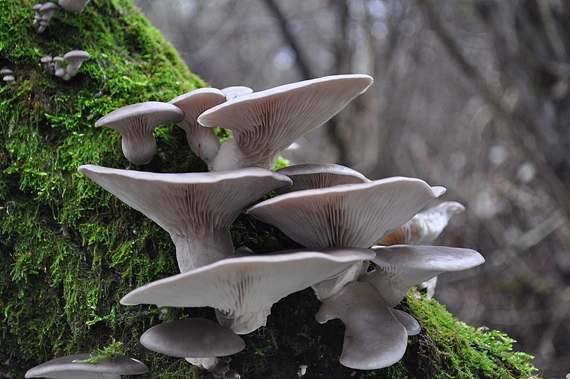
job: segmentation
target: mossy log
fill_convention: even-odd
[[[110,129],[93,127],[97,119],[120,106],[146,101],[166,101],[206,84],[188,70],[176,51],[128,0],[94,0],[77,16],[59,9],[42,35],[33,31],[34,3],[29,0],[0,0],[0,68],[13,69],[16,85],[0,82],[0,319],[0,377],[23,378],[26,369],[59,356],[102,349],[106,346],[119,347],[122,353],[140,359],[150,367],[146,378],[200,378],[209,376],[180,359],[168,358],[141,348],[137,338],[153,324],[192,315],[215,319],[212,309],[173,309],[166,313],[155,307],[123,307],[118,299],[137,286],[177,273],[174,246],[166,232],[77,172],[77,167],[86,163],[125,169],[131,165],[121,154],[120,135]],[[320,305],[310,289],[282,299],[274,307],[267,326],[246,336],[247,349],[233,357],[232,366],[246,378],[295,378],[299,364],[308,364],[306,378],[517,378],[530,377],[535,371],[526,354],[511,352],[512,340],[497,331],[476,330],[454,319],[441,305],[412,293],[399,307],[415,315],[423,327],[421,334],[410,338],[406,357],[393,367],[371,372],[357,371],[342,367],[338,362],[345,328],[338,319],[320,326],[313,317]],[[205,165],[189,151],[184,132],[173,124],[157,128],[158,153],[144,170],[158,172],[205,171]],[[277,230],[243,215],[231,228],[235,246],[247,245],[259,253],[297,247]],[[91,57],[68,82],[49,74],[40,63],[42,55],[60,56],[77,48],[89,52]]]

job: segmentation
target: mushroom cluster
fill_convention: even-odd
[[[389,366],[401,359],[407,347],[407,336],[420,333],[420,324],[410,314],[393,309],[411,288],[443,272],[468,269],[484,262],[483,257],[474,250],[422,245],[433,242],[455,211],[447,211],[445,223],[437,219],[441,212],[418,213],[445,192],[445,188],[429,185],[421,179],[399,177],[372,180],[349,168],[331,164],[298,165],[272,171],[280,153],[302,135],[326,122],[373,83],[368,75],[336,75],[277,87],[259,92],[243,87],[199,89],[180,96],[167,103],[151,102],[124,106],[99,119],[94,126],[105,126],[121,132],[123,153],[130,162],[140,166],[151,161],[157,148],[152,132],[158,124],[172,122],[184,129],[191,150],[208,164],[210,172],[170,174],[83,165],[78,170],[125,203],[144,214],[169,233],[175,246],[180,273],[149,283],[126,294],[120,301],[123,305],[153,304],[162,307],[209,307],[214,309],[218,323],[201,319],[178,320],[154,326],[142,335],[140,344],[153,351],[185,359],[221,378],[240,377],[235,370],[230,370],[227,356],[238,352],[246,346],[240,336],[265,326],[273,304],[292,293],[311,287],[322,304],[315,317],[320,324],[339,317],[346,327],[340,363],[350,368],[370,370]],[[234,247],[229,231],[231,226],[242,211],[274,226],[305,248],[256,255],[249,247]],[[231,129],[232,137],[221,145],[213,131],[215,126]],[[407,236],[395,245],[386,242],[399,232]],[[269,191],[276,191],[278,196],[260,201]]]
[[[0,70],[0,76],[2,76],[2,80],[8,84],[11,85],[15,85],[16,83],[16,81],[14,75],[13,70],[5,68],[4,68]]]
[[[59,0],[58,3],[50,2],[42,4],[35,4],[32,8],[35,12],[34,21],[32,25],[33,29],[39,34],[43,33],[50,24],[51,19],[57,10],[61,7],[66,11],[72,13],[80,13],[91,0]]]
[[[88,52],[81,50],[73,50],[68,52],[62,57],[60,56],[52,57],[48,55],[41,58],[41,63],[46,71],[50,74],[57,76],[64,80],[68,81],[77,74],[79,69],[84,62],[90,59],[90,55]],[[63,66],[64,62],[67,62],[67,66]]]

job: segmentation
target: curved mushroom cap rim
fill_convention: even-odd
[[[75,59],[82,59],[87,60],[91,57],[89,53],[85,51],[81,50],[73,50],[68,52],[63,56],[64,60]]]
[[[228,356],[237,353],[245,348],[245,343],[243,339],[230,330],[215,322],[206,319],[196,318],[190,318],[159,324],[149,329],[141,335],[140,340],[141,344],[148,349],[157,352],[170,356],[181,358],[189,357],[194,358],[202,358]]]
[[[145,116],[151,116],[160,113],[164,116],[158,124],[166,122],[180,122],[184,117],[184,112],[179,108],[172,104],[152,101],[128,105],[115,110],[102,117],[95,123],[95,127],[107,126],[120,121],[134,117]]]
[[[199,97],[211,97],[214,99],[219,98],[220,103],[225,101],[225,94],[221,90],[214,88],[200,88],[195,90],[194,90],[178,96],[169,101],[168,103],[179,106],[185,102],[196,99]]]
[[[255,178],[272,177],[285,183],[291,183],[291,179],[286,176],[263,168],[255,167],[215,172],[166,173],[156,173],[141,171],[111,168],[88,164],[79,167],[78,171],[84,174],[92,173],[100,175],[123,177],[127,177],[136,180],[154,182],[166,182],[174,184],[211,184],[242,179]]]
[[[425,185],[425,187],[431,189],[431,190],[436,198],[445,192],[445,188],[437,186],[431,187],[425,181],[416,178],[402,177],[392,177],[388,178],[360,183],[339,185],[332,187],[302,190],[288,193],[271,198],[253,206],[247,209],[245,213],[249,213],[259,208],[290,199],[314,197],[318,197],[324,194],[342,194],[354,191],[364,190],[381,185],[400,182],[417,183]]]
[[[483,264],[485,261],[484,257],[478,252],[471,249],[441,246],[423,246],[401,245],[394,245],[390,246],[375,247],[376,257],[370,260],[378,266],[391,267],[397,267],[405,269],[446,272],[453,271],[462,271]]]
[[[345,166],[336,164],[316,164],[313,163],[309,164],[305,164],[293,165],[278,169],[275,171],[288,176],[310,175],[327,174],[331,174],[351,176],[362,179],[363,182],[371,182],[364,175],[357,171]]]
[[[114,375],[136,375],[148,372],[147,366],[143,363],[135,359],[124,356],[118,356],[113,360],[105,358],[100,359],[95,363],[73,362],[76,361],[90,359],[91,354],[75,354],[54,359],[34,367],[26,372],[25,378],[44,377],[58,373],[69,373],[73,372],[96,373]],[[77,378],[81,378],[78,374]],[[54,376],[49,376],[55,378]]]

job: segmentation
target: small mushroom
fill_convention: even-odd
[[[419,334],[421,330],[421,327],[417,320],[411,315],[403,311],[395,309],[392,309],[392,312],[396,318],[406,329],[408,336],[411,336]]]
[[[148,372],[147,366],[138,360],[124,356],[117,356],[113,359],[103,358],[94,363],[79,362],[91,358],[91,354],[76,354],[54,359],[34,367],[26,372],[25,378],[42,378],[67,379],[71,378],[76,379],[120,379],[121,375],[139,375]]]
[[[65,68],[61,67],[60,67],[56,69],[54,73],[55,75],[56,76],[64,80],[68,81],[71,77],[67,72]]]
[[[48,2],[40,6],[37,11],[41,14],[41,19],[37,28],[36,29],[37,34],[42,34],[49,25],[50,20],[59,8],[57,4],[52,2]],[[33,24],[36,24],[35,20]]]
[[[78,13],[82,12],[85,7],[90,1],[91,0],[58,0],[58,4],[68,12],[74,13]]]
[[[299,291],[327,278],[337,274],[356,262],[368,260],[373,253],[370,249],[314,249],[279,252],[275,254],[246,256],[225,259],[193,270],[156,281],[134,290],[123,297],[120,302],[124,305],[153,304],[160,306],[183,307],[211,307],[216,309],[217,318],[221,325],[231,329],[238,334],[247,334],[265,325],[273,304],[287,295]]]
[[[41,9],[42,4],[35,4],[32,8],[35,12],[34,21],[32,25],[33,29],[37,31],[38,27],[40,26],[40,22],[42,18],[42,16],[40,12],[40,7]]]
[[[241,213],[243,208],[251,204],[273,189],[291,183],[290,178],[261,168],[251,168],[221,172],[213,172],[174,174],[160,174],[140,171],[116,169],[85,164],[77,169],[128,205],[143,213],[168,232],[176,246],[177,260],[182,273],[233,255],[234,249],[229,228],[231,224]]]
[[[153,130],[160,124],[170,122],[179,122],[184,116],[184,112],[177,107],[171,104],[151,101],[125,106],[113,111],[99,119],[95,124],[96,127],[104,126],[118,131],[122,137],[122,151],[126,158],[131,162],[138,165],[143,165],[149,163],[155,154],[157,146],[156,141],[153,135]]]
[[[200,88],[172,99],[169,103],[175,105],[184,111],[184,118],[176,124],[185,131],[189,145],[193,152],[210,166],[214,158],[217,154],[220,148],[220,143],[212,128],[206,128],[198,124],[197,119],[204,111],[222,103],[226,100],[225,94],[220,90],[212,88]]]
[[[371,182],[371,181],[359,172],[344,166],[335,164],[302,164],[298,165],[294,165],[282,168],[276,171],[291,178],[293,182],[292,186],[283,187],[275,191],[277,194],[281,194],[300,190],[324,188],[345,184],[351,184]]]
[[[254,166],[272,169],[275,165],[279,154],[301,136],[321,125],[343,109],[348,103],[368,88],[374,80],[368,75],[337,75],[299,82],[241,96],[221,104],[206,111],[198,118],[198,122],[205,127],[222,127],[232,130],[232,138],[224,143],[212,163],[212,170],[216,171]]]
[[[63,57],[64,61],[70,62],[66,68],[66,72],[70,77],[74,77],[77,73],[83,62],[84,62],[90,59],[90,55],[88,52],[81,50],[73,50],[66,53]]]
[[[15,77],[12,75],[7,75],[3,77],[3,81],[10,85],[15,85],[16,83]]]
[[[52,57],[48,55],[41,58],[40,60],[46,72],[53,75],[55,73],[53,59]]]
[[[408,332],[398,319],[379,293],[369,283],[351,282],[336,294],[326,299],[315,316],[317,321],[322,324],[332,319],[338,318],[342,320],[346,327],[342,353],[339,360],[342,365],[350,368],[362,370],[372,370],[387,367],[395,363],[401,359],[406,351]]]
[[[357,280],[372,284],[385,300],[389,307],[393,307],[397,305],[414,285],[428,280],[444,272],[453,271],[460,271],[475,267],[485,262],[481,254],[474,250],[469,249],[437,246],[425,246],[396,245],[392,246],[375,248],[376,256],[372,261],[377,267]]]
[[[12,75],[14,74],[13,70],[6,68],[4,68],[0,70],[0,75],[3,76]]]
[[[234,369],[230,369],[224,374],[223,378],[228,379],[240,379],[241,377],[241,375]]]

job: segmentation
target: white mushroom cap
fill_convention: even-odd
[[[183,272],[217,261],[233,254],[234,250],[229,228],[231,224],[239,215],[243,208],[254,202],[273,189],[291,183],[290,178],[261,168],[250,168],[221,172],[186,173],[182,174],[164,174],[108,168],[92,165],[80,166],[78,170],[128,205],[146,215],[169,233],[175,244],[179,268]]]
[[[44,4],[39,8],[39,11],[42,15],[42,20],[47,21],[49,26],[49,21],[53,16],[58,9],[59,9],[59,5],[55,3],[51,2],[48,2]]]
[[[201,126],[197,121],[198,117],[205,111],[226,101],[226,97],[225,93],[218,89],[212,88],[201,88],[176,97],[169,102],[184,111],[184,118],[176,124],[186,132],[187,139],[192,151],[209,165],[210,165],[220,148],[220,143],[213,129]]]
[[[58,0],[58,4],[68,12],[77,13],[78,13],[82,12],[85,7],[90,1],[91,0]]]
[[[91,354],[76,354],[54,359],[39,365],[27,371],[24,378],[44,377],[42,378],[79,379],[119,379],[121,375],[138,375],[148,372],[147,366],[138,360],[124,356],[116,356],[113,360],[105,358],[98,360],[97,363],[76,362],[90,358]]]
[[[210,109],[197,118],[200,124],[207,127],[222,127],[232,130],[232,138],[224,143],[212,164],[212,170],[217,171],[242,167],[257,166],[272,169],[275,165],[279,154],[301,136],[324,123],[345,107],[350,101],[363,92],[372,84],[373,80],[369,75],[336,75],[289,84],[239,97]]]
[[[286,175],[292,179],[293,185],[280,188],[275,193],[280,194],[301,190],[323,188],[346,184],[350,184],[370,182],[371,181],[359,172],[342,165],[332,164],[302,164],[285,167],[275,171],[277,172]]]
[[[226,259],[194,270],[156,281],[134,290],[122,298],[120,302],[124,305],[153,304],[160,306],[183,307],[215,307],[220,324],[229,328],[238,334],[245,334],[264,326],[273,304],[287,295],[299,291],[327,278],[337,274],[356,262],[369,259],[373,253],[370,249],[326,249],[322,251],[312,250],[283,251],[278,254],[249,256]]]
[[[12,75],[14,73],[13,70],[6,68],[4,68],[0,70],[0,75],[4,76],[7,75]]]
[[[88,52],[81,50],[73,50],[66,53],[62,58],[70,64],[66,68],[67,74],[72,77],[76,75],[83,62],[90,59],[90,55]]]
[[[335,295],[325,300],[315,317],[320,324],[332,319],[338,318],[342,320],[346,327],[342,353],[339,360],[342,365],[350,368],[364,370],[371,370],[383,368],[392,365],[401,359],[406,351],[408,332],[386,304],[378,292],[369,283],[351,282]]]
[[[222,357],[237,353],[245,348],[245,343],[243,339],[230,330],[210,320],[199,318],[186,319],[169,322],[157,325],[149,329],[140,337],[140,341],[143,346],[148,349],[169,356],[183,358],[187,357],[196,358]]]
[[[352,247],[367,248],[405,223],[430,201],[441,195],[446,190],[442,187],[431,187],[422,180],[412,178],[394,177],[365,183],[340,185],[326,188],[298,191],[278,196],[252,206],[246,212],[265,222],[276,226],[292,239],[307,247]]]
[[[225,94],[226,100],[232,100],[244,95],[246,95],[251,93],[254,91],[250,88],[245,86],[232,86],[224,88],[220,90]]]
[[[462,204],[452,201],[448,201],[440,204],[434,207],[419,213],[401,227],[377,243],[380,245],[394,245],[398,244],[417,245],[429,245],[437,238],[448,224],[450,218],[456,214],[463,212],[465,208]]]
[[[359,281],[370,283],[377,289],[390,307],[397,305],[414,285],[428,280],[444,272],[465,270],[480,265],[485,261],[482,255],[475,250],[459,248],[436,246],[425,246],[396,245],[387,247],[381,247],[374,249],[376,256],[372,261],[376,266],[374,270],[361,277]]]
[[[153,131],[158,124],[169,122],[179,122],[184,116],[184,112],[177,107],[171,104],[159,102],[145,102],[137,104],[128,105],[115,110],[99,119],[95,124],[96,127],[104,126],[116,130],[122,134],[122,149],[126,158],[133,163],[139,165],[149,163],[156,151],[156,141],[153,135]]]

